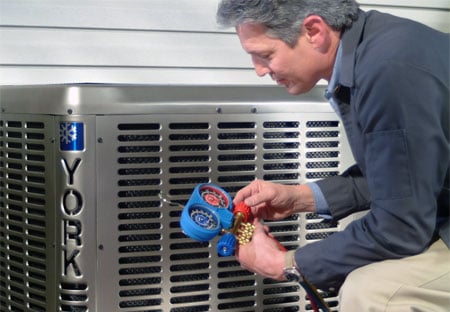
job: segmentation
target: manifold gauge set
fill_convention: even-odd
[[[204,183],[196,186],[193,191],[189,200],[183,208],[180,223],[181,228],[185,235],[195,240],[204,242],[209,241],[218,235],[222,235],[217,244],[216,248],[219,256],[229,256],[233,255],[237,243],[244,245],[250,241],[254,230],[254,225],[251,223],[252,219],[250,208],[242,202],[235,206],[233,205],[231,196],[224,190],[218,186],[211,183]]]
[[[254,233],[253,217],[250,208],[241,202],[234,206],[230,195],[220,187],[210,183],[196,185],[189,200],[183,208],[181,216],[180,225],[183,232],[189,237],[195,240],[204,242],[212,240],[218,235],[222,235],[217,244],[216,249],[219,256],[229,256],[233,255],[237,244],[244,245],[250,241]],[[314,286],[301,277],[298,281],[305,290],[314,312],[318,312],[320,307],[324,311],[330,311],[328,306]],[[286,251],[286,248],[276,240],[280,249]]]

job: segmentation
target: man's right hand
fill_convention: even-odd
[[[308,185],[283,185],[261,180],[256,180],[251,183],[240,190],[236,194],[233,201],[236,204],[243,201],[251,210],[254,217],[264,220],[278,220],[286,218],[294,213],[301,212],[314,212],[314,201],[311,190]]]

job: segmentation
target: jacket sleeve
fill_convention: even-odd
[[[334,220],[339,220],[355,212],[366,210],[370,208],[370,195],[365,177],[362,175],[361,171],[356,164],[345,171],[343,174],[326,179],[317,181],[316,184],[318,185],[326,199],[329,209],[331,215]]]

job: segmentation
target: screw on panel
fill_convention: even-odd
[[[67,112],[70,116],[73,112],[73,110],[72,109],[68,109]]]
[[[99,137],[97,140],[98,143],[103,143],[103,138]]]
[[[251,113],[257,113],[257,108],[253,107],[252,109],[251,107]]]
[[[222,114],[222,108],[218,107],[216,108],[216,112],[220,114],[221,112]]]

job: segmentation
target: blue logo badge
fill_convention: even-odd
[[[59,131],[60,141],[60,151],[80,151],[84,150],[84,124],[80,122],[61,122]]]

